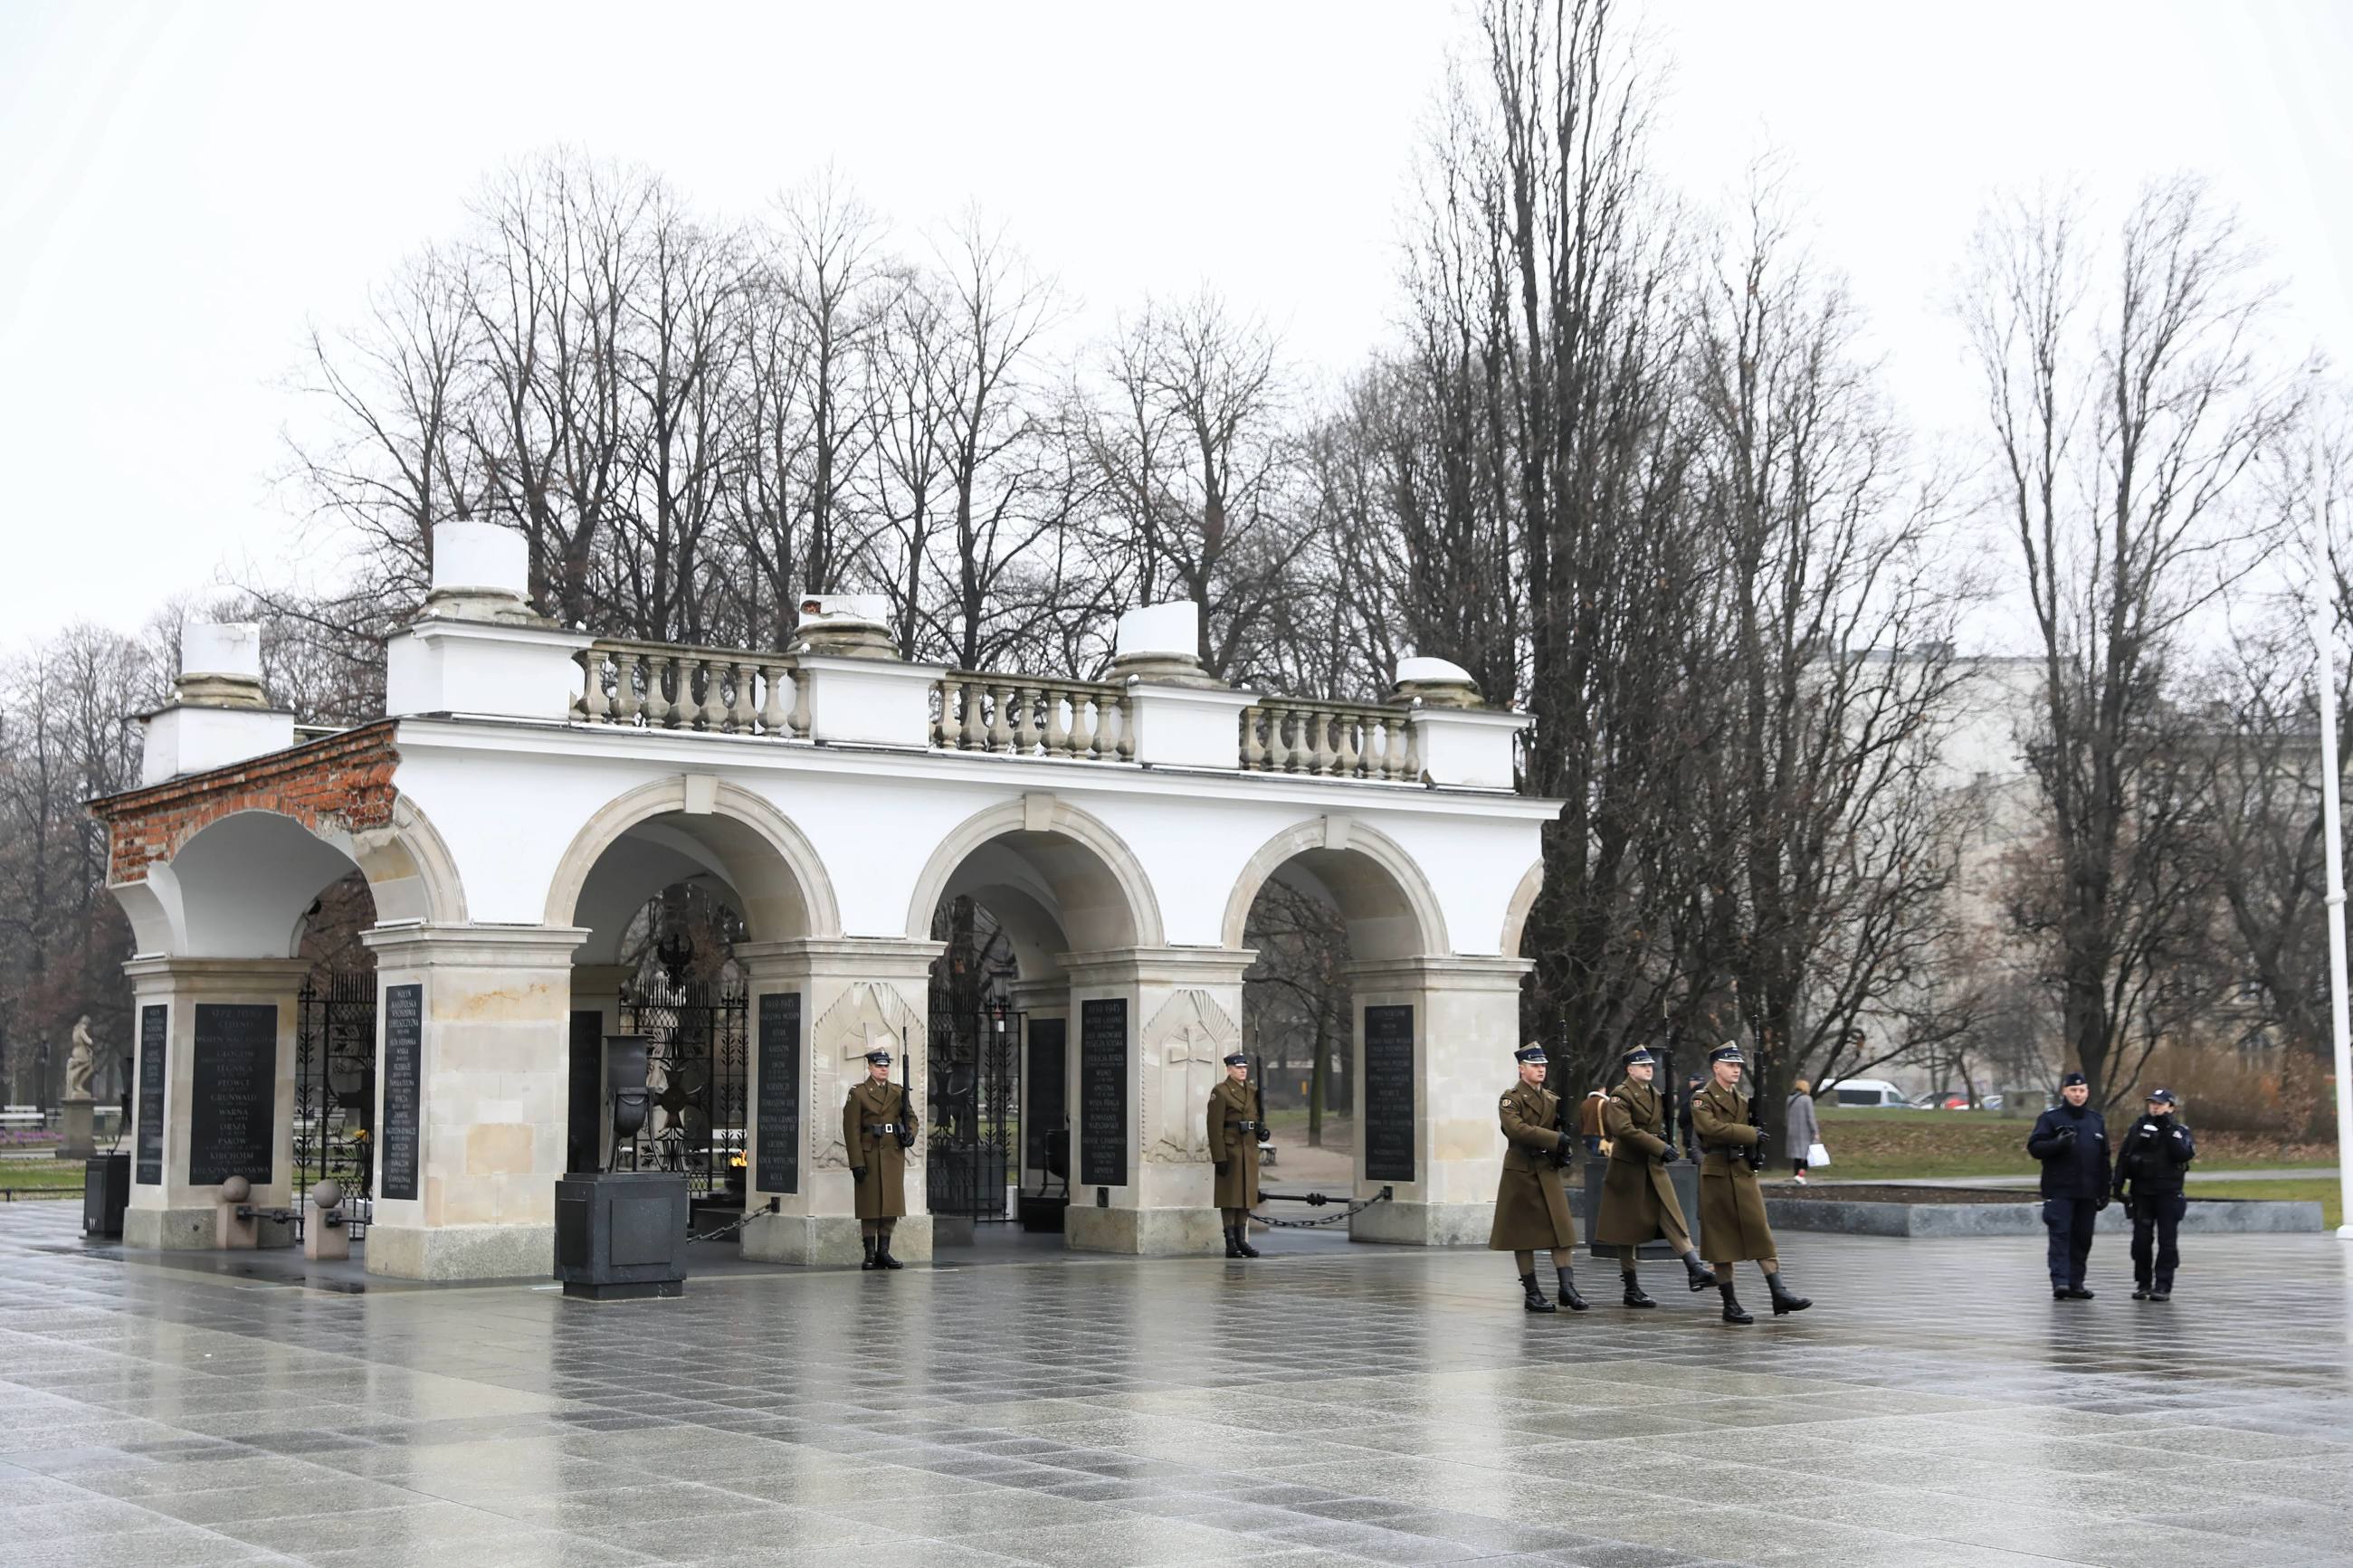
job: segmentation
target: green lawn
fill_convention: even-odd
[[[81,1163],[46,1158],[37,1160],[0,1160],[0,1187],[22,1193],[27,1191],[79,1194],[83,1189],[84,1167]]]
[[[2308,1178],[2300,1180],[2202,1182],[2192,1179],[2186,1184],[2185,1194],[2191,1198],[2207,1198],[2288,1201],[2316,1201],[2323,1205],[2325,1225],[2333,1229],[2344,1223],[2339,1183],[2332,1178]]]
[[[2037,1168],[2023,1148],[2032,1118],[1979,1111],[1898,1110],[1831,1108],[1820,1110],[1823,1142],[1831,1158],[1829,1178],[1862,1180],[2005,1175],[2031,1178]],[[2200,1170],[2254,1170],[2335,1163],[2333,1147],[2293,1144],[2241,1134],[2200,1132]]]

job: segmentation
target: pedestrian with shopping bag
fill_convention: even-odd
[[[1785,1131],[1793,1167],[1793,1178],[1798,1184],[1804,1184],[1810,1166],[1828,1166],[1831,1158],[1820,1141],[1820,1127],[1810,1082],[1798,1079],[1787,1105]]]

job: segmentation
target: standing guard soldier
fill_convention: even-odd
[[[1694,1293],[1710,1289],[1715,1279],[1692,1246],[1686,1223],[1664,1168],[1675,1156],[1664,1137],[1663,1100],[1651,1082],[1657,1061],[1645,1047],[1636,1047],[1622,1055],[1625,1077],[1610,1092],[1603,1109],[1610,1152],[1594,1237],[1596,1245],[1620,1247],[1624,1306],[1645,1309],[1657,1306],[1640,1288],[1637,1273],[1638,1247],[1656,1237],[1663,1236],[1685,1265],[1689,1288]]]
[[[1573,1255],[1577,1238],[1561,1174],[1575,1145],[1562,1122],[1560,1099],[1542,1088],[1547,1073],[1547,1057],[1541,1046],[1532,1041],[1514,1053],[1520,1080],[1499,1101],[1499,1121],[1506,1141],[1491,1230],[1490,1249],[1513,1251],[1527,1312],[1549,1313],[1557,1310],[1536,1284],[1535,1251],[1548,1248],[1556,1268],[1560,1300],[1574,1311],[1586,1311],[1589,1304],[1577,1293],[1573,1278]]]
[[[1215,1174],[1215,1201],[1222,1217],[1227,1258],[1255,1258],[1261,1255],[1247,1239],[1250,1211],[1259,1203],[1260,1136],[1265,1130],[1259,1100],[1248,1082],[1248,1057],[1239,1051],[1223,1058],[1227,1077],[1210,1090],[1207,1110],[1208,1143]]]
[[[863,1269],[902,1269],[904,1265],[891,1254],[890,1245],[896,1220],[906,1213],[904,1188],[906,1152],[915,1139],[919,1121],[903,1087],[890,1080],[891,1051],[879,1047],[868,1052],[869,1078],[849,1089],[843,1110],[843,1142],[849,1157],[864,1253]]]
[[[1727,1043],[1709,1054],[1713,1079],[1692,1100],[1693,1129],[1702,1152],[1700,1177],[1701,1244],[1723,1300],[1723,1321],[1737,1325],[1754,1322],[1735,1294],[1734,1265],[1742,1259],[1757,1261],[1764,1271],[1775,1316],[1807,1310],[1812,1302],[1789,1291],[1783,1281],[1757,1177],[1768,1135],[1751,1122],[1749,1097],[1739,1088],[1746,1058],[1736,1043]]]
[[[2187,1209],[2184,1190],[2186,1168],[2195,1156],[2194,1139],[2176,1113],[2176,1098],[2170,1089],[2158,1088],[2147,1098],[2146,1113],[2126,1131],[2116,1158],[2112,1194],[2124,1202],[2132,1225],[2131,1256],[2136,1278],[2134,1299],[2168,1303],[2178,1264],[2178,1226]]]

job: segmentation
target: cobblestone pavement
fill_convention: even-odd
[[[2094,1303],[2050,1301],[2037,1239],[1933,1242],[1794,1236],[1787,1264],[1815,1310],[1729,1328],[1671,1265],[1645,1268],[1659,1310],[1524,1315],[1505,1261],[1485,1253],[1312,1247],[1250,1265],[1074,1259],[982,1268],[717,1277],[674,1302],[585,1306],[533,1287],[332,1290],[170,1269],[84,1251],[70,1205],[0,1205],[0,1563],[130,1568],[293,1561],[382,1568],[589,1568],[652,1563],[954,1568],[977,1564],[1422,1563],[2131,1564],[2353,1563],[2353,1246],[2316,1236],[2197,1238],[2171,1305],[2131,1302],[2121,1248],[2094,1253]]]

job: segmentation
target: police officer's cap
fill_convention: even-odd
[[[2089,1085],[2086,1077],[2079,1071],[2070,1071],[2063,1076],[2061,1081],[2062,1088]]]
[[[1640,1065],[1655,1065],[1656,1059],[1646,1047],[1635,1046],[1621,1055],[1621,1066],[1628,1068]]]
[[[1546,1065],[1548,1059],[1546,1051],[1540,1044],[1531,1042],[1519,1048],[1514,1053],[1515,1061],[1525,1065]]]
[[[1249,1059],[1246,1054],[1238,1051],[1222,1058],[1223,1063],[1226,1067],[1247,1066]]]
[[[878,1047],[866,1053],[865,1058],[870,1064],[889,1067],[893,1061],[892,1053],[886,1048]]]
[[[1711,1064],[1725,1063],[1745,1064],[1746,1058],[1737,1042],[1727,1042],[1711,1052],[1708,1058]]]
[[[2177,1102],[2173,1091],[2167,1088],[2159,1088],[2151,1091],[2147,1098],[2148,1102],[2171,1105]]]

